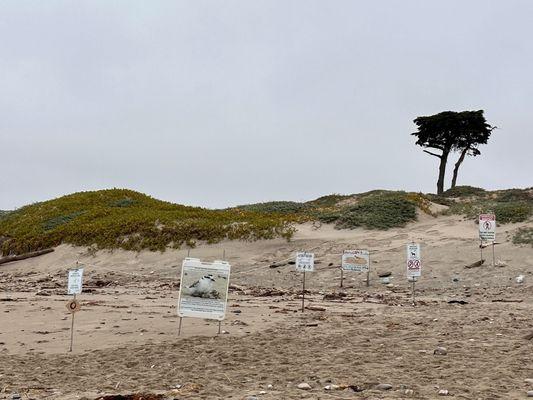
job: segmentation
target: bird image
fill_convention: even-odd
[[[213,288],[215,280],[211,274],[205,275],[201,278],[188,287],[190,295],[194,297],[210,297],[212,292],[213,292]]]

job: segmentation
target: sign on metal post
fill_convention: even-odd
[[[494,214],[480,214],[479,217],[479,236],[481,241],[491,242],[495,242],[496,223],[496,219]]]
[[[80,310],[80,303],[76,299],[76,295],[82,293],[83,275],[83,268],[78,268],[69,270],[68,277],[68,282],[67,286],[69,295],[73,295],[73,299],[68,302],[66,306],[69,311],[72,315],[71,324],[71,330],[69,352],[72,352],[73,348],[73,344],[75,313]]]
[[[420,244],[416,243],[411,243],[407,245],[407,275],[408,281],[412,282],[412,302],[415,306],[415,285],[417,278],[421,276],[421,271],[422,267],[421,258]]]
[[[181,318],[186,317],[209,319],[214,319],[220,321],[224,319],[226,314],[230,272],[231,268],[230,264],[224,261],[217,260],[211,263],[207,262],[203,262],[195,258],[186,258],[182,264],[179,298],[178,299],[178,309],[177,313],[180,318],[180,331],[181,329]]]
[[[82,291],[83,269],[84,268],[77,268],[79,269],[74,269],[69,271],[68,278],[68,293],[69,295],[73,295],[80,294]]]
[[[342,255],[341,268],[341,288],[343,283],[343,271],[367,272],[367,286],[369,286],[369,273],[370,269],[369,250],[345,250]]]
[[[305,252],[298,252],[296,256],[296,270],[300,272],[313,272],[314,270],[314,255],[313,253]]]
[[[412,243],[407,245],[407,277],[421,277],[421,272],[422,265],[421,263],[420,244],[416,243]]]
[[[305,306],[305,290],[306,272],[314,272],[314,253],[304,252],[298,252],[296,255],[296,270],[302,272],[303,272],[302,293],[302,307],[301,311],[304,312]]]

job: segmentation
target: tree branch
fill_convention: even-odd
[[[436,154],[424,149],[423,151],[429,154],[439,158],[442,158],[442,155],[440,155]]]

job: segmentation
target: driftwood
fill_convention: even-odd
[[[469,265],[466,265],[465,268],[471,268],[480,267],[485,261],[483,258],[482,260],[476,261],[476,262]]]
[[[0,264],[3,264],[15,261],[23,260],[26,259],[39,256],[53,252],[55,250],[52,248],[48,248],[50,249],[46,249],[28,253],[20,255],[9,256],[2,258],[0,258]]]
[[[492,302],[496,302],[513,303],[520,303],[524,301],[521,299],[493,299]]]
[[[491,243],[481,243],[478,247],[482,249],[493,245],[493,244],[496,245],[500,244],[500,242],[493,242],[495,243],[489,242]]]

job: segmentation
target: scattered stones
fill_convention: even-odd
[[[447,349],[444,347],[438,347],[434,350],[433,354],[436,355],[447,355]]]
[[[304,382],[305,383],[301,383],[297,385],[297,388],[303,390],[310,390],[312,389],[310,385],[309,384]]]
[[[389,390],[390,390],[394,387],[390,384],[388,384],[382,383],[375,386],[375,389],[384,391]]]

